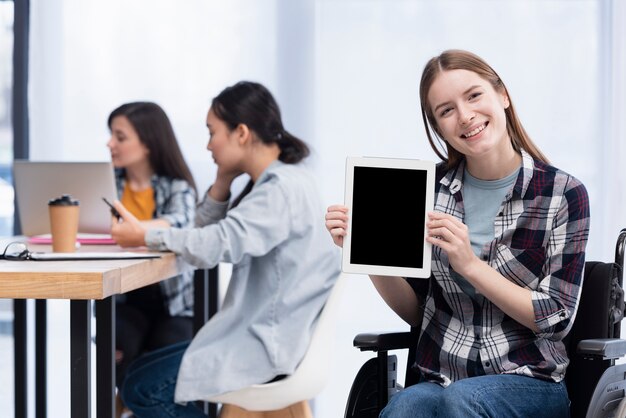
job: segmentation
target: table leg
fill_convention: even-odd
[[[89,418],[91,414],[91,375],[90,371],[91,361],[91,312],[89,300],[70,300],[70,331],[71,335],[70,348],[71,382],[71,418]]]
[[[218,309],[219,289],[219,272],[218,270],[219,266],[216,266],[208,271],[208,310],[209,320],[216,313]],[[208,403],[208,416],[211,418],[217,418],[217,404],[213,403]]]
[[[218,265],[208,271],[208,305],[208,311],[209,319],[217,312],[218,308],[219,284],[219,276]]]
[[[208,270],[196,270],[194,274],[194,334],[217,312],[219,289],[219,279],[218,266]],[[203,402],[199,402],[198,406],[202,408],[205,413],[207,413],[209,418],[213,418],[217,417],[217,405],[212,403]]]
[[[199,269],[194,272],[194,334],[218,311],[219,281],[219,275],[218,266],[208,270]]]
[[[96,385],[96,394],[97,418],[115,418],[116,371],[115,354],[115,320],[116,316],[115,309],[115,297],[114,295],[105,299],[96,301],[96,374],[97,378]]]
[[[46,418],[47,414],[47,302],[45,299],[35,300],[35,392],[35,414],[36,418]]]
[[[27,301],[23,299],[15,299],[13,302],[14,318],[13,323],[14,349],[14,388],[15,418],[25,418],[28,416],[27,411],[28,397],[27,374],[28,370],[27,363]]]
[[[199,269],[194,271],[194,314],[193,321],[194,335],[207,321],[209,317],[208,309],[209,307],[208,280],[208,271],[203,269]]]

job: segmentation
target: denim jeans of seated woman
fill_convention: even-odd
[[[422,382],[407,388],[395,394],[380,415],[380,418],[416,418],[420,417],[457,418],[489,417],[494,418],[506,417],[511,418],[565,418],[569,417],[569,400],[564,382],[557,383],[519,375],[502,374],[472,377],[456,381],[446,388],[434,383]]]
[[[193,418],[208,417],[192,401],[185,406],[174,403],[174,395],[179,367],[184,353],[190,342],[182,342],[154,351],[139,358],[129,367],[122,389],[122,398],[124,403],[134,414],[136,418]]]

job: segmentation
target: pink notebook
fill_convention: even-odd
[[[77,237],[77,241],[82,245],[114,245],[117,243],[107,234],[87,234],[79,233]],[[44,234],[33,236],[28,238],[28,243],[33,244],[51,244],[51,234]]]

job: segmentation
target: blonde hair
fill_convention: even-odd
[[[473,72],[490,83],[497,92],[504,92],[509,100],[509,106],[505,110],[507,131],[515,151],[519,153],[523,149],[535,159],[548,163],[548,159],[533,142],[523,127],[518,117],[507,89],[500,77],[484,60],[472,53],[462,50],[447,50],[440,55],[429,60],[423,71],[420,83],[420,99],[423,120],[429,142],[433,150],[444,162],[448,168],[455,167],[463,158],[463,154],[457,151],[445,141],[438,127],[431,107],[427,99],[428,93],[433,83],[439,74],[444,71],[461,69]],[[439,143],[439,147],[434,141],[435,136]],[[446,150],[443,150],[442,142],[444,142]]]

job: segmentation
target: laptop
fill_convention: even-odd
[[[117,198],[116,186],[113,167],[111,162],[39,162],[23,160],[14,160],[13,165],[13,172],[17,205],[23,235],[30,236],[49,234],[50,230],[48,207],[48,201],[67,193],[80,202],[79,233],[102,234],[110,234],[111,220],[111,214],[109,209],[102,199],[104,197],[111,201]]]

